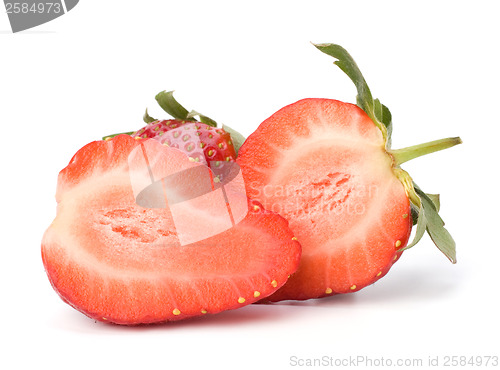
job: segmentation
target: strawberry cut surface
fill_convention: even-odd
[[[265,208],[279,213],[289,221],[290,227],[302,245],[302,257],[298,270],[282,288],[267,300],[273,301],[316,298],[331,294],[357,291],[384,276],[401,253],[397,251],[407,244],[412,224],[409,199],[402,184],[394,175],[392,168],[392,159],[385,150],[385,142],[380,131],[360,108],[351,104],[328,99],[304,99],[281,109],[262,123],[256,131],[249,137],[240,150],[238,158],[247,187],[249,197],[262,203]]]
[[[137,203],[137,189],[147,185],[148,175],[161,179],[202,165],[193,162],[182,152],[162,145],[155,140],[136,140],[127,135],[120,135],[107,141],[97,141],[84,146],[59,175],[56,198],[58,202],[57,216],[45,233],[42,242],[42,259],[51,284],[64,301],[95,320],[132,325],[176,320],[234,309],[254,302],[275,292],[298,267],[301,249],[284,219],[226,185],[226,202],[221,207],[217,189],[193,200],[162,207],[144,207]],[[134,172],[135,160],[131,154],[139,150],[148,151],[148,169],[142,178],[140,171]],[[183,240],[178,233],[184,226],[181,221],[191,220],[194,234]],[[242,212],[242,217],[231,216],[228,222],[223,210],[230,205]],[[195,190],[184,190],[179,193],[198,194]]]

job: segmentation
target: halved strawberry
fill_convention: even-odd
[[[339,60],[335,63],[349,75],[358,88],[358,106],[329,99],[304,99],[283,108],[264,121],[242,146],[237,161],[241,166],[250,197],[258,200],[268,209],[279,213],[286,218],[303,248],[299,269],[284,286],[267,300],[306,299],[357,291],[383,277],[405,249],[412,246],[420,239],[426,228],[436,245],[455,263],[455,245],[438,214],[437,209],[431,198],[417,187],[407,173],[400,168],[400,164],[415,157],[453,146],[461,142],[459,138],[451,138],[400,150],[390,150],[391,117],[388,109],[372,96],[360,71],[348,53],[338,45],[324,44],[316,47]],[[412,206],[419,210],[416,237],[413,243],[407,246],[412,226]]]
[[[242,307],[275,292],[297,268],[300,255],[300,246],[282,217],[248,200],[241,188],[241,179],[234,175],[225,183],[216,183],[208,168],[190,161],[185,154],[152,140],[136,140],[126,135],[120,135],[107,141],[92,142],[78,151],[65,169],[60,172],[56,197],[58,203],[57,216],[45,233],[42,242],[42,258],[48,276],[54,288],[64,301],[93,319],[127,325],[175,320]]]

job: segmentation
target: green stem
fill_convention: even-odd
[[[442,139],[400,149],[392,150],[390,152],[394,159],[395,165],[398,166],[405,162],[421,156],[442,150],[449,148],[462,143],[461,137],[454,137],[450,138]]]

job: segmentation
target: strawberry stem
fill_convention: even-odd
[[[390,153],[393,156],[395,165],[398,166],[406,162],[419,157],[425,155],[442,150],[449,148],[462,143],[461,137],[453,137],[451,138],[441,139],[417,145],[395,150],[391,150]]]

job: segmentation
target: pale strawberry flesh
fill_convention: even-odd
[[[69,166],[60,173],[58,184],[58,212],[56,218],[46,232],[42,242],[42,258],[51,283],[63,300],[93,319],[127,325],[177,320],[241,307],[271,294],[284,284],[297,267],[300,256],[300,246],[283,217],[265,210],[257,203],[249,203],[244,193],[234,193],[228,184],[229,201],[234,205],[244,204],[247,210],[243,219],[219,234],[188,244],[183,244],[173,219],[173,208],[144,208],[136,203],[134,183],[141,182],[130,175],[135,163],[130,157],[131,152],[139,147],[150,154],[150,169],[143,175],[147,181],[149,172],[155,176],[164,176],[201,165],[191,162],[181,151],[158,144],[142,148],[148,142],[121,135],[108,141],[94,142],[81,149],[73,158]],[[193,208],[188,205],[179,211],[205,219],[205,224],[191,224],[193,231],[216,227],[224,220],[219,212],[209,212],[217,206],[215,195],[195,202],[202,207]]]

